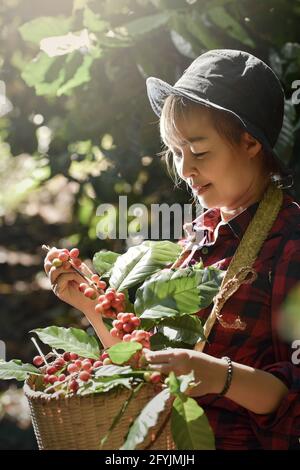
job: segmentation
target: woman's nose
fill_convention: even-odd
[[[186,152],[182,155],[181,164],[181,173],[183,178],[186,179],[190,178],[196,174],[197,170],[195,167],[193,159],[188,154],[188,152]]]

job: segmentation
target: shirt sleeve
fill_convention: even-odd
[[[258,415],[249,411],[252,428],[264,449],[279,449],[300,448],[300,338],[292,338],[288,341],[282,338],[279,327],[282,323],[286,297],[300,282],[300,231],[293,234],[294,238],[289,240],[284,246],[283,251],[277,261],[273,271],[273,279],[271,309],[272,315],[272,331],[274,351],[276,362],[265,367],[263,369],[279,378],[287,387],[289,391],[275,412],[267,415]],[[298,321],[300,323],[300,303]]]

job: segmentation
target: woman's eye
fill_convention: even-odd
[[[191,154],[195,157],[200,157],[200,158],[207,154],[209,152],[205,152],[195,153],[191,152]],[[182,155],[177,151],[173,151],[173,156],[176,158],[181,159],[182,157]]]
[[[194,153],[192,151],[192,155],[196,157],[201,157],[207,154],[209,152]]]

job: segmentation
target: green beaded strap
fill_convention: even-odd
[[[272,181],[268,186],[254,216],[249,225],[237,249],[225,274],[218,293],[214,298],[214,304],[211,312],[204,326],[204,336],[207,339],[217,318],[224,328],[245,329],[246,325],[238,315],[233,323],[229,324],[222,319],[221,310],[226,301],[237,291],[241,284],[253,282],[257,276],[256,272],[252,267],[262,246],[268,235],[277,217],[282,205],[283,197],[283,192]],[[207,341],[200,341],[195,345],[194,349],[198,351],[202,351]]]

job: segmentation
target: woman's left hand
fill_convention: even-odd
[[[149,364],[148,367],[151,370],[156,370],[167,376],[172,370],[176,376],[187,374],[193,370],[197,386],[190,389],[188,393],[191,396],[200,396],[212,393],[221,393],[226,379],[227,369],[227,362],[204,353],[192,350],[177,348],[172,348],[155,352],[147,349],[143,349],[145,357]]]

